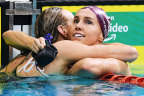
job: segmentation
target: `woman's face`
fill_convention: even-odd
[[[76,14],[73,21],[73,26],[70,32],[68,32],[68,37],[70,40],[77,41],[81,42],[81,43],[89,45],[98,44],[102,43],[103,39],[103,37],[101,29],[95,14],[90,10],[88,9],[80,9]]]

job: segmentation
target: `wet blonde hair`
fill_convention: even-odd
[[[53,35],[53,39],[50,41],[53,43],[57,41],[58,35],[59,34],[58,29],[57,29],[59,25],[61,25],[66,26],[67,24],[67,19],[63,16],[62,11],[64,9],[57,7],[51,7],[53,8],[48,8],[41,13],[37,18],[35,25],[35,34],[36,38],[43,37],[47,34],[50,33]]]

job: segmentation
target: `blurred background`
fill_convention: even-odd
[[[109,43],[118,42],[126,44],[133,46],[138,49],[139,55],[138,59],[130,64],[131,68],[135,67],[136,69],[137,65],[143,65],[144,63],[144,34],[143,27],[144,29],[144,1],[142,0],[0,0],[0,31],[2,35],[5,31],[10,30],[22,31],[29,35],[34,36],[34,25],[36,18],[39,13],[47,8],[57,6],[72,12],[74,15],[76,11],[82,7],[86,6],[91,5],[97,6],[103,8],[111,18],[110,32],[109,37],[108,36],[104,42],[105,43]],[[19,51],[14,48],[7,46],[4,41],[2,37],[0,39],[1,40],[0,49],[0,55],[1,57],[0,62],[1,68],[5,67],[8,63],[10,61],[18,54],[21,52]],[[141,68],[142,70],[142,67],[138,67]]]

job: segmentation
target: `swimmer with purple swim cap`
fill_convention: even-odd
[[[75,41],[83,44],[88,45],[92,47],[96,46],[100,48],[100,50],[94,51],[92,52],[96,52],[99,53],[104,46],[107,45],[109,46],[111,44],[103,44],[103,40],[108,36],[109,32],[108,33],[110,22],[110,18],[109,18],[104,10],[95,6],[86,6],[88,7],[84,7],[77,11],[74,17],[73,24],[71,31],[69,32],[68,33],[69,40]],[[103,75],[108,73],[112,73],[119,74],[120,71],[127,75],[129,75],[131,74],[129,68],[126,63],[116,58],[105,58],[89,57],[82,60],[81,60],[74,64],[73,65],[67,72],[67,74],[71,75],[76,74],[86,77],[91,77],[92,79],[94,75],[96,79]],[[106,48],[102,51],[105,53],[102,53],[98,56],[103,55],[101,56],[111,55],[108,53],[107,55],[106,51],[110,51],[114,52],[111,50],[117,48],[113,46],[112,49]],[[116,44],[112,43],[115,45],[119,45],[118,43]],[[88,52],[89,52],[89,50],[85,50]],[[77,51],[80,52],[82,51]]]
[[[102,9],[95,6],[87,6],[82,8],[76,12],[73,23],[73,27],[74,26],[71,32],[68,33],[68,36],[70,40],[77,41],[81,42],[81,43],[89,45],[102,44],[103,40],[108,36],[109,32],[108,32],[111,19],[110,21],[110,19],[107,15],[105,11]]]

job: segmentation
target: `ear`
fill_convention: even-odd
[[[102,43],[104,39],[103,36],[103,34],[101,34],[99,40],[100,43]]]
[[[67,37],[67,34],[65,26],[61,25],[60,26],[59,24],[58,29],[59,32],[62,36]]]

